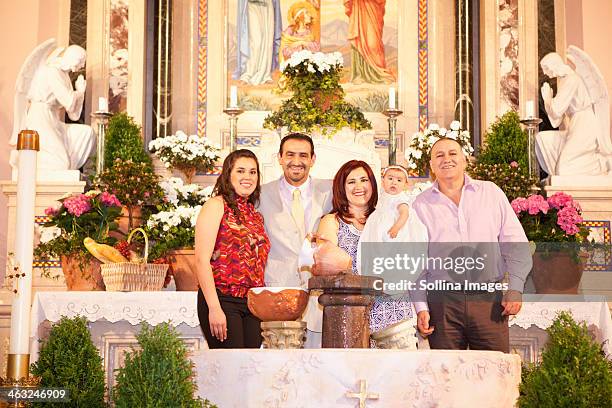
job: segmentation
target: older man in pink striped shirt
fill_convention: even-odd
[[[485,243],[492,243],[499,261],[489,270],[490,278],[486,284],[499,284],[508,272],[507,290],[505,295],[500,291],[457,290],[427,291],[416,291],[413,296],[417,313],[417,327],[422,335],[429,336],[430,348],[496,350],[509,353],[508,316],[520,312],[524,283],[532,265],[524,230],[501,189],[492,182],[473,180],[465,174],[466,159],[458,142],[452,139],[442,138],[432,146],[430,167],[437,180],[432,187],[418,196],[413,205],[416,212],[428,229],[430,244],[430,255],[436,250],[438,243]],[[428,269],[419,278],[429,284],[449,277],[439,271]]]

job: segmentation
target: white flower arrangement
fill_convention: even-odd
[[[164,204],[158,206],[158,212],[150,216],[146,222],[146,228],[150,238],[155,242],[151,250],[153,260],[165,255],[169,251],[176,249],[195,246],[195,227],[199,213],[203,204],[212,196],[213,186],[203,187],[196,184],[185,184],[182,179],[173,177],[159,183],[164,192]]]
[[[213,169],[215,164],[219,158],[220,146],[206,137],[202,137],[195,135],[188,135],[181,131],[177,131],[176,134],[152,140],[149,144],[149,148],[160,160],[164,164],[166,168],[174,168],[183,172],[186,176],[189,183],[196,171],[209,171]]]
[[[323,73],[343,66],[343,58],[340,52],[327,53],[317,52],[314,53],[309,50],[303,50],[293,53],[288,60],[284,61],[280,68],[283,73],[287,67],[296,67],[306,62],[306,69],[312,73],[318,72]]]
[[[453,121],[449,126],[450,130],[445,128],[440,128],[438,124],[433,123],[429,125],[425,132],[419,132],[415,133],[409,146],[405,151],[405,157],[408,163],[408,168],[418,171],[421,174],[426,174],[430,159],[430,152],[432,145],[441,138],[447,138],[455,140],[461,145],[463,153],[469,157],[474,151],[470,141],[470,133],[466,130],[462,130],[459,121]]]

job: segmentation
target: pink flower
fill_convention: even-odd
[[[149,192],[144,192],[144,196],[145,198],[149,198],[150,194]]]
[[[560,209],[557,215],[557,224],[569,235],[574,235],[579,232],[578,224],[582,223],[583,219],[578,212],[573,206],[568,206]]]
[[[553,195],[547,199],[548,204],[553,208],[560,209],[569,205],[573,205],[573,200],[571,196],[562,192],[558,192]]]
[[[83,194],[67,198],[62,203],[69,213],[77,217],[79,217],[83,214],[91,210],[91,204],[89,198]]]
[[[546,215],[550,207],[546,200],[543,196],[539,195],[532,195],[527,198],[528,213],[532,215],[537,215],[540,211]]]
[[[59,211],[59,210],[53,207],[49,207],[44,210],[45,215],[46,215],[50,217],[57,215],[57,214]]]
[[[121,207],[122,205],[115,195],[107,192],[104,192],[100,194],[100,200],[104,205],[109,207],[112,206]]]
[[[522,211],[526,211],[528,209],[527,200],[526,198],[522,197],[518,197],[511,202],[511,205],[516,214],[519,215]]]
[[[511,163],[510,161],[510,167],[515,168],[519,167],[518,166],[518,163],[516,161],[512,161]]]

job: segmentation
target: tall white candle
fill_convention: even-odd
[[[388,96],[389,102],[389,109],[395,109],[396,107],[396,96],[395,89],[394,87],[390,87],[388,93],[389,91],[389,98]]]
[[[14,249],[15,257],[15,264],[25,276],[17,279],[14,287],[17,291],[12,303],[10,338],[9,354],[29,354],[30,317],[31,303],[34,226],[37,162],[37,147],[29,146],[19,150],[17,190],[15,245]],[[21,132],[18,139],[25,137]],[[22,145],[18,141],[18,146]]]
[[[237,87],[233,85],[230,88],[230,108],[234,108],[237,107]]]
[[[106,98],[104,97],[99,97],[98,110],[98,111],[103,112],[108,112],[108,102]]]
[[[528,100],[526,103],[526,115],[528,118],[532,118],[535,117],[535,102],[532,100]]]

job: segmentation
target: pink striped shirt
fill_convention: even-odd
[[[438,182],[418,196],[413,204],[414,209],[428,231],[430,243],[440,242],[459,243],[463,242],[500,243],[524,243],[528,242],[522,226],[502,190],[492,182],[475,180],[466,175],[458,206],[439,190]],[[501,280],[507,270],[509,277],[509,288],[522,292],[526,278],[531,269],[532,261],[527,245],[510,245],[511,250],[501,247],[498,259],[501,261],[497,266],[498,275],[496,280]],[[427,310],[425,292],[416,291],[413,295],[416,311]],[[424,271],[423,276],[430,283],[445,276],[437,276],[435,271]]]

